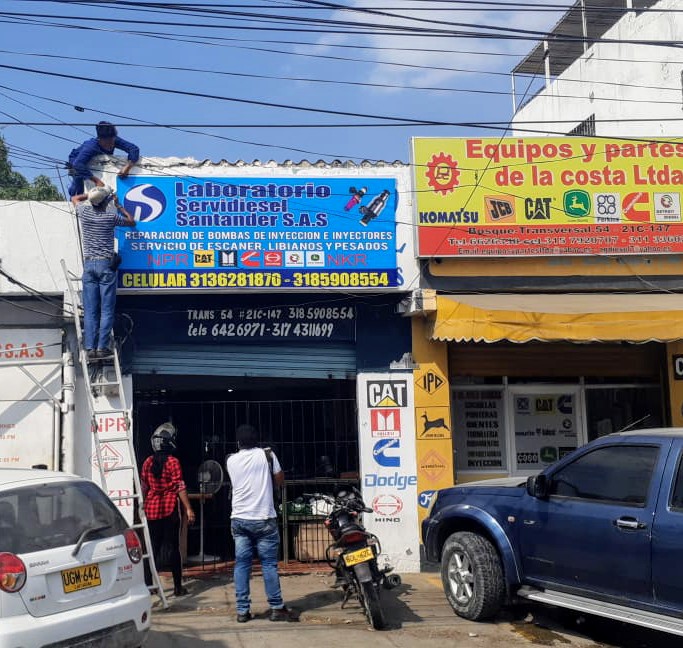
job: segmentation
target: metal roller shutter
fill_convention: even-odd
[[[316,346],[256,345],[250,346],[180,345],[149,346],[135,351],[132,360],[132,373],[143,374],[198,375],[263,377],[335,379],[356,378],[356,363],[355,344],[329,344]]]
[[[638,344],[599,344],[537,343],[514,344],[510,343],[480,344],[474,343],[450,343],[448,347],[449,353],[449,372],[453,381],[461,376],[557,377],[583,377],[644,378],[659,379],[664,360],[664,345],[656,343]]]

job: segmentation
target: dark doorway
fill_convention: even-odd
[[[237,451],[234,434],[237,426],[247,422],[256,426],[261,436],[261,444],[272,448],[279,460],[288,479],[311,479],[358,472],[359,461],[356,406],[354,381],[276,380],[252,379],[239,382],[226,380],[217,390],[214,377],[210,388],[203,377],[181,376],[143,376],[136,379],[133,417],[137,459],[140,465],[151,452],[150,438],[154,429],[164,421],[172,421],[178,429],[178,451],[189,493],[199,493],[198,469],[203,460],[214,459],[224,468],[226,456]],[[233,547],[229,532],[230,501],[228,487],[224,480],[223,486],[204,506],[204,552],[228,560],[233,558]],[[199,554],[199,532],[196,524],[188,533],[188,555]]]

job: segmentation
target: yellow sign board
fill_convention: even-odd
[[[683,251],[683,221],[681,213],[681,192],[683,188],[683,140],[632,141],[602,138],[413,138],[413,152],[419,245],[419,256],[495,256],[677,253]]]

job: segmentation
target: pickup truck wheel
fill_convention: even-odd
[[[443,549],[441,563],[441,576],[446,596],[453,610],[461,617],[476,621],[488,619],[495,615],[502,605],[504,597],[504,588],[503,573],[499,557],[495,549],[487,539],[475,533],[469,532],[456,532],[448,538]]]

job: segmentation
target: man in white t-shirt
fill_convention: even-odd
[[[257,447],[258,435],[255,427],[244,423],[237,428],[236,435],[239,451],[228,457],[226,464],[232,487],[231,531],[235,542],[235,556],[234,579],[236,595],[237,622],[244,623],[251,619],[250,579],[253,557],[256,552],[261,563],[266,596],[271,609],[270,621],[288,621],[292,619],[283,601],[278,570],[279,533],[273,495],[274,485],[281,486],[284,482],[284,474],[277,458],[273,452]]]

